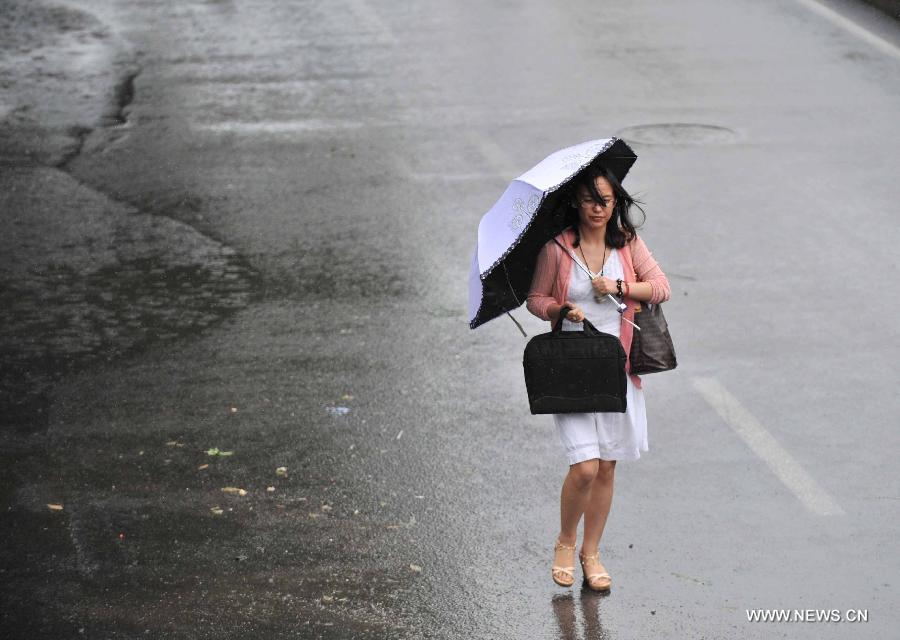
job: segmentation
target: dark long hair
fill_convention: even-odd
[[[602,198],[595,185],[596,178],[602,176],[611,184],[615,198],[615,203],[611,217],[606,226],[605,240],[608,245],[620,249],[636,235],[636,229],[646,220],[646,213],[640,205],[644,203],[634,198],[623,188],[615,174],[602,164],[592,164],[587,167],[570,182],[569,189],[569,207],[566,212],[565,222],[574,229],[575,235],[573,246],[578,247],[580,243],[579,220],[579,206],[577,199],[579,187],[584,186],[595,202],[601,202]],[[643,218],[639,224],[635,225],[629,213],[633,204],[640,210]]]

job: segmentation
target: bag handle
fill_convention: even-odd
[[[562,322],[566,315],[572,308],[568,305],[564,305],[560,308],[557,321],[554,323],[552,331],[555,333],[560,333],[562,326]]]
[[[552,329],[553,333],[562,333],[562,328],[563,320],[568,312],[571,310],[571,306],[567,305],[563,305],[560,309],[558,318]],[[582,333],[593,335],[601,333],[585,316],[582,322]]]

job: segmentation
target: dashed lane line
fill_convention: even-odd
[[[811,512],[818,515],[843,515],[844,512],[836,502],[777,441],[772,435],[723,385],[713,378],[696,377],[692,381],[694,387],[707,402],[757,456],[763,460],[778,478],[798,499]]]

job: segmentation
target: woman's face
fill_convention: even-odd
[[[578,188],[576,204],[578,204],[580,224],[586,229],[599,228],[605,228],[612,215],[615,204],[615,199],[612,186],[606,178],[601,176],[596,178],[594,184],[603,201],[599,202],[594,201],[588,189],[583,185]]]

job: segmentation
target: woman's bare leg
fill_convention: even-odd
[[[582,546],[583,554],[593,554],[597,552],[611,506],[614,484],[615,460],[595,460],[593,462],[598,463],[598,469],[591,484],[590,491],[584,513],[584,534]]]
[[[576,545],[578,524],[588,505],[599,464],[599,459],[590,459],[570,466],[569,471],[563,483],[561,494],[561,529],[558,541],[568,545]]]

